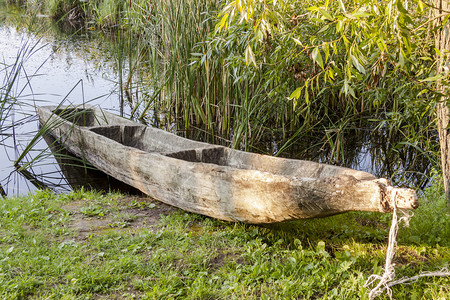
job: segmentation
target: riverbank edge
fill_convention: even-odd
[[[142,27],[134,25],[147,23],[150,16],[145,14],[149,11],[147,7],[143,5],[144,1],[133,2],[125,0],[97,1],[63,0],[46,0],[37,2],[32,0],[7,0],[7,3],[19,6],[23,8],[27,11],[33,14],[44,14],[57,21],[61,21],[82,24],[88,27],[97,28],[105,31],[130,30],[136,33],[142,33]]]

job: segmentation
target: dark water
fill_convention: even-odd
[[[91,167],[68,170],[60,167],[48,148],[46,141],[42,138],[33,146],[33,150],[20,162],[21,167],[34,160],[32,166],[23,172],[16,172],[13,163],[27,147],[38,130],[38,123],[35,114],[35,106],[55,104],[75,104],[88,103],[119,114],[126,114],[131,111],[120,99],[118,83],[119,73],[114,42],[114,38],[107,39],[85,30],[77,31],[75,27],[61,29],[37,36],[18,25],[13,25],[9,22],[0,23],[0,50],[1,60],[0,77],[3,81],[0,90],[3,96],[15,65],[21,66],[18,76],[9,95],[16,101],[12,111],[2,116],[1,123],[3,129],[0,136],[0,184],[8,195],[25,194],[38,188],[48,187],[57,191],[63,191],[85,184],[100,188],[121,185],[110,178],[103,178],[100,173],[86,171]],[[416,150],[413,146],[399,145],[398,139],[382,130],[362,129],[341,133],[339,138],[334,134],[341,147],[333,149],[324,139],[323,133],[308,133],[293,139],[294,143],[280,154],[280,150],[287,141],[275,136],[268,137],[253,150],[256,152],[336,164],[369,172],[377,176],[389,178],[397,185],[423,187],[429,184],[432,165],[427,154]],[[178,134],[191,138],[228,145],[227,138],[213,137],[200,129],[192,129],[188,131],[178,130]],[[85,164],[76,159],[71,161],[66,160],[64,165]],[[336,149],[340,149],[339,161],[334,161]],[[54,26],[47,18],[42,17],[42,21]],[[172,124],[171,128],[177,128],[176,122],[165,122]]]

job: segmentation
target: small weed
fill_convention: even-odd
[[[125,221],[116,221],[112,223],[107,224],[112,228],[125,228],[129,226],[130,224],[129,222]]]
[[[90,204],[90,205],[80,208],[80,212],[84,215],[88,217],[93,217],[98,216],[96,217],[101,217],[105,216],[107,212],[102,206]]]
[[[114,220],[112,221],[118,221],[131,222],[137,219],[137,216],[129,212],[122,212],[124,213],[119,213],[114,215],[112,219]]]
[[[122,212],[124,213],[119,213],[114,215],[112,219],[114,221],[108,225],[113,228],[115,227],[120,228],[124,228],[129,226],[131,222],[132,222],[137,219],[137,216],[131,213],[127,212]]]
[[[133,199],[128,205],[128,207],[138,209],[152,209],[156,207],[156,204],[152,203],[153,202],[140,201],[136,199]]]

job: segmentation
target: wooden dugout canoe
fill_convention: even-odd
[[[280,158],[246,152],[186,139],[165,131],[136,123],[93,107],[63,107],[48,106],[37,108],[41,124],[49,124],[49,132],[77,156],[84,158],[100,170],[158,200],[185,210],[224,220],[251,223],[269,223],[306,218],[322,217],[350,211],[371,211],[392,212],[394,199],[398,208],[413,209],[418,206],[417,196],[413,189],[393,188],[386,179],[379,179],[368,173],[351,169],[308,161]]]

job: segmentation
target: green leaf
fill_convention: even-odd
[[[327,19],[329,20],[333,20],[333,17],[325,10],[321,8],[319,8],[319,12]]]
[[[417,95],[417,97],[421,96],[421,95],[429,92],[429,90],[427,89],[422,89]]]
[[[317,47],[313,49],[312,53],[312,57],[313,61],[319,65],[323,70],[324,68],[324,66],[322,57],[320,53],[320,52]]]
[[[321,33],[325,31],[329,28],[329,25],[326,25],[322,27],[317,33],[317,34]]]
[[[408,12],[403,6],[402,1],[396,1],[397,7],[397,8],[400,12],[404,14],[408,14]]]
[[[307,10],[312,11],[317,11],[318,9],[318,7],[316,6],[310,6],[312,7],[308,7]]]
[[[296,38],[292,38],[296,44],[297,44],[303,47],[303,46],[302,42],[298,39]]]
[[[399,54],[399,65],[402,67],[404,67],[405,63],[404,54],[403,55],[403,51],[402,48]]]
[[[434,48],[435,52],[436,52],[437,56],[441,56],[442,55],[441,51],[437,48]]]
[[[344,4],[342,0],[339,0],[339,3],[341,8],[343,12],[346,12],[346,9]]]
[[[227,13],[225,14],[224,14],[220,21],[216,26],[216,31],[221,30],[226,30],[227,28],[227,22],[229,14]]]
[[[371,16],[372,14],[366,12],[360,11],[358,11],[352,14],[352,16],[356,18],[367,17]]]
[[[341,92],[343,92],[347,97],[351,88],[348,82],[348,80],[346,80],[345,79],[344,84],[342,87]]]
[[[444,20],[442,22],[442,26],[445,26],[447,23],[450,17],[450,14],[447,14],[444,18]]]
[[[405,14],[401,14],[400,19],[404,22],[410,24],[414,24],[414,23],[410,17],[409,15]]]
[[[419,81],[422,82],[429,82],[441,80],[442,79],[446,77],[442,75],[438,75],[430,77],[429,77],[425,79]]]
[[[302,95],[301,94],[302,87],[298,87],[300,88],[295,89],[291,94],[289,97],[290,101],[291,100],[295,98],[296,99],[300,99],[298,98]]]
[[[419,11],[423,11],[425,7],[423,2],[420,0],[419,0],[417,4],[418,9]]]
[[[258,27],[258,28],[254,30],[254,34],[255,38],[256,41],[260,42],[264,40],[265,36],[262,30],[259,29],[262,27]]]
[[[356,96],[353,88],[349,85],[348,87],[348,91],[353,98],[356,98]]]
[[[325,56],[325,61],[327,61],[329,57],[330,48],[328,43],[326,43],[323,45],[323,49]]]
[[[342,34],[343,23],[342,21],[338,21],[336,24],[336,33],[339,32],[341,32]]]
[[[332,80],[334,80],[334,71],[332,69],[328,69],[328,77]]]
[[[359,61],[358,58],[351,54],[350,56],[354,67],[361,73],[364,74],[366,73],[365,69]]]
[[[245,51],[245,59],[246,65],[249,65],[251,63],[256,67],[258,67],[256,61],[254,53],[252,50],[250,45],[248,45]]]
[[[319,18],[313,17],[312,17],[308,20],[312,23],[316,22],[319,23],[325,23],[325,21]]]

